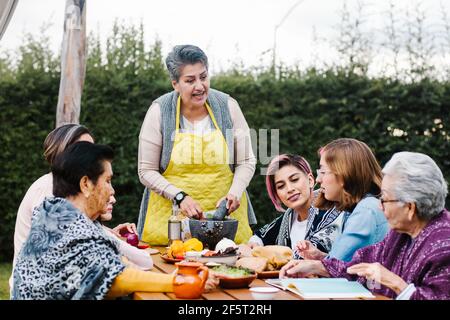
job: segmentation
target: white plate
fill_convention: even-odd
[[[212,262],[208,262],[204,264],[208,267],[220,266],[221,265],[220,263]]]
[[[196,260],[198,261],[206,264],[207,263],[212,262],[234,266],[239,256],[237,255],[228,255],[226,256],[219,256],[203,257],[205,256],[197,257]]]

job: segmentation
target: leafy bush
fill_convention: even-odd
[[[405,150],[423,152],[435,159],[448,180],[450,176],[450,142],[448,125],[450,121],[450,82],[426,79],[410,83],[388,78],[373,78],[356,74],[346,67],[318,71],[311,68],[303,73],[285,72],[281,77],[262,70],[256,73],[232,70],[212,77],[212,87],[228,93],[238,100],[251,129],[279,129],[279,152],[298,153],[307,158],[313,167],[317,167],[317,149],[331,140],[340,137],[353,137],[364,141],[373,149],[382,166],[396,151]],[[99,40],[91,36],[88,59],[80,122],[91,129],[97,142],[111,145],[117,154],[113,166],[115,176],[113,182],[118,200],[114,210],[114,218],[110,225],[125,221],[136,222],[143,188],[137,176],[138,135],[146,112],[152,100],[171,89],[170,82],[162,62],[161,43],[157,41],[148,49],[144,47],[143,34],[142,27],[118,27],[107,43],[106,52],[102,52]],[[5,55],[0,61],[0,121],[1,125],[0,146],[0,260],[8,261],[12,258],[15,218],[20,202],[31,183],[49,170],[42,156],[42,144],[45,137],[54,127],[59,84],[59,58],[54,56],[44,42],[30,38],[19,51],[17,61]],[[263,177],[259,171],[266,163],[258,163],[257,171],[248,189],[261,226],[270,221],[277,215],[266,194]]]

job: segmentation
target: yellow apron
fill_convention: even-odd
[[[229,152],[226,141],[217,124],[209,105],[205,105],[216,129],[201,136],[189,133],[179,133],[181,99],[178,97],[176,112],[176,129],[173,148],[168,166],[162,175],[172,184],[183,190],[199,203],[203,211],[215,210],[218,200],[227,195],[233,180],[233,174],[228,164]],[[168,219],[172,212],[172,202],[151,190],[142,236],[142,240],[152,245],[168,245]],[[240,200],[240,207],[229,216],[239,221],[237,233],[235,239],[236,243],[246,243],[253,234],[248,221],[246,192],[244,192]]]

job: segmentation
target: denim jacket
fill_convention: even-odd
[[[368,194],[358,203],[352,212],[345,212],[342,227],[342,232],[334,242],[332,248],[327,257],[328,258],[334,258],[348,262],[351,260],[355,251],[363,247],[382,241],[389,231],[388,223],[383,213],[380,209],[380,201],[372,195]]]

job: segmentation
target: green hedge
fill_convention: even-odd
[[[344,68],[325,71],[309,70],[303,74],[292,72],[281,77],[262,71],[255,75],[250,72],[232,71],[212,77],[212,87],[227,92],[238,100],[251,128],[280,129],[280,151],[302,154],[317,168],[317,148],[338,137],[353,137],[364,141],[373,149],[382,166],[396,151],[405,150],[423,152],[435,159],[449,181],[450,174],[449,139],[450,83],[426,79],[417,83],[403,83],[389,79],[375,79],[353,74]],[[142,33],[132,27],[118,29],[108,41],[106,55],[101,50],[97,39],[91,42],[82,105],[81,122],[91,129],[97,142],[111,145],[117,154],[113,166],[115,174],[113,182],[118,200],[111,225],[124,221],[136,222],[143,188],[137,176],[137,152],[139,131],[146,112],[152,100],[171,89],[170,83],[162,62],[161,44],[157,42],[148,49],[144,48]],[[21,200],[30,184],[49,170],[42,156],[42,143],[47,133],[54,128],[59,84],[59,58],[54,56],[45,45],[30,38],[21,49],[15,64],[8,56],[0,60],[0,120],[1,126],[0,147],[0,260],[11,260],[13,248],[13,236],[16,212]],[[261,162],[258,167],[249,189],[260,225],[273,219],[276,214],[265,192],[264,178],[260,173]]]

